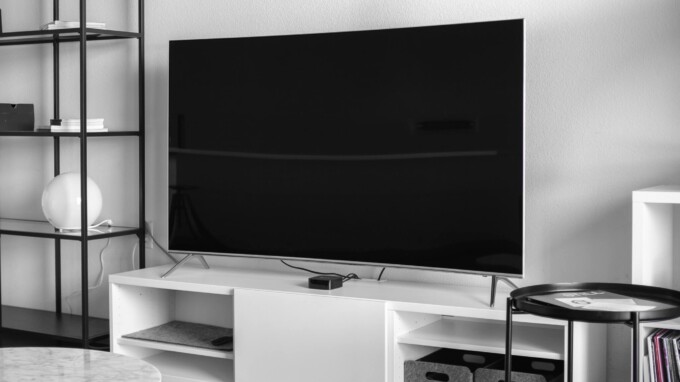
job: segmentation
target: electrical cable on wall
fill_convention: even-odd
[[[100,269],[97,279],[94,285],[88,288],[88,290],[92,290],[97,288],[102,285],[105,271],[104,258],[104,252],[108,247],[110,243],[111,238],[108,238],[104,246],[100,251],[99,255]],[[113,225],[112,220],[108,219],[102,221],[95,225],[88,227],[88,230],[94,231],[102,233],[104,232],[98,230],[97,228],[103,225],[105,225],[109,227]],[[69,308],[69,313],[73,314],[72,307],[70,303],[70,299],[74,296],[83,292],[78,290],[65,297],[65,300]]]
[[[99,288],[103,283],[104,275],[105,271],[104,256],[105,251],[108,247],[112,239],[108,238],[104,246],[100,251],[99,256],[100,270],[96,281],[93,286],[88,287],[88,290],[93,290]],[[70,301],[73,297],[82,293],[81,289],[73,292],[69,295],[65,297],[65,300],[69,309],[69,313],[73,315],[73,310]]]
[[[164,248],[151,233],[147,226],[144,235],[148,236],[157,247],[158,249],[175,263],[179,263],[169,252],[169,251]],[[139,248],[138,242],[136,242],[132,250],[131,256],[132,264],[132,269],[136,269],[136,254]]]

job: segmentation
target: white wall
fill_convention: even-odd
[[[147,167],[147,215],[162,243],[168,239],[163,227],[167,220],[167,110],[168,40],[182,39],[319,32],[413,26],[511,18],[526,18],[526,276],[520,285],[559,281],[592,281],[625,282],[630,281],[631,225],[631,190],[661,184],[680,183],[680,5],[677,0],[516,0],[345,0],[341,1],[263,0],[146,0]],[[39,198],[43,183],[51,177],[49,142],[16,138],[0,140],[0,216],[40,218]],[[120,126],[134,121],[136,97],[125,97],[126,92],[134,93],[135,73],[135,44],[106,43],[91,49],[93,73],[91,111]],[[50,247],[38,241],[3,237],[3,300],[19,305],[43,306],[50,303]],[[52,112],[43,82],[50,81],[49,46],[0,49],[0,102],[32,102],[44,104],[37,112],[44,121]],[[134,164],[136,147],[130,142],[122,149],[107,140],[90,157],[95,180],[106,188],[108,199],[103,216],[135,224],[135,176],[121,169]],[[28,29],[49,19],[52,10],[20,0],[0,0],[5,30]],[[486,284],[487,278],[389,269],[385,277],[462,284]],[[135,3],[98,0],[87,4],[104,9],[91,17],[120,27],[135,26],[135,19],[126,17],[122,9]],[[119,238],[107,252],[108,271],[128,268],[133,241]],[[627,355],[613,339],[609,380],[624,380],[627,370]],[[210,262],[284,270],[277,261],[220,260],[210,258]],[[65,295],[78,286],[77,259],[65,262],[75,281],[65,287]],[[377,268],[318,267],[353,272],[375,277]],[[106,315],[106,301],[93,299],[93,311]],[[95,255],[104,243],[93,243],[92,275],[99,271]],[[65,68],[64,81],[77,79],[77,65]],[[156,252],[148,254],[151,265],[167,262],[163,256]],[[127,191],[121,195],[112,190],[120,183]],[[627,329],[611,328],[618,339]],[[64,92],[77,101],[77,89]],[[19,269],[32,273],[31,277],[19,274]]]

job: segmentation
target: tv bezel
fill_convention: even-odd
[[[522,163],[522,200],[521,215],[522,219],[521,236],[521,273],[508,273],[500,272],[438,267],[362,261],[285,256],[266,254],[252,254],[221,252],[210,252],[167,249],[167,253],[172,255],[185,256],[184,260],[188,260],[192,256],[210,256],[236,258],[277,260],[309,262],[313,263],[343,265],[367,267],[407,269],[472,275],[491,276],[502,278],[511,278],[524,279],[526,271],[526,22],[524,18],[514,19],[488,20],[466,23],[440,24],[406,27],[400,27],[373,29],[329,31],[311,34],[324,34],[352,32],[381,31],[399,29],[466,24],[474,24],[498,21],[522,21],[522,27],[522,145],[521,149]],[[300,34],[241,36],[235,38],[254,37],[276,37],[295,36]],[[168,89],[168,103],[170,95],[170,89]],[[168,159],[171,153],[168,152]]]

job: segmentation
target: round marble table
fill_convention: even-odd
[[[82,381],[151,382],[161,381],[161,374],[154,366],[142,360],[108,352],[92,350],[67,348],[25,347],[18,347],[14,348],[0,348],[0,381],[60,381],[78,382]]]

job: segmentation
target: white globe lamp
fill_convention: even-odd
[[[43,212],[47,220],[56,228],[62,230],[81,230],[81,175],[76,172],[68,172],[57,176],[48,183],[44,189],[42,196],[42,206]],[[100,214],[102,206],[102,197],[101,190],[91,178],[87,177],[87,227],[92,226]]]

